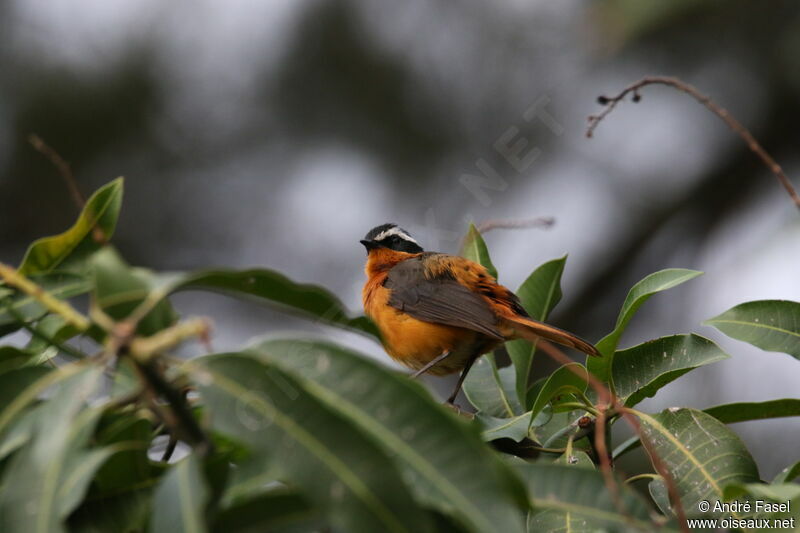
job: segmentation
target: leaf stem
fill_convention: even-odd
[[[588,412],[596,417],[598,415],[598,411],[593,407],[581,402],[566,402],[557,404],[557,407],[561,407],[572,408],[575,410],[582,410]]]
[[[654,479],[652,480],[658,479],[662,477],[657,474],[649,473],[643,473],[638,475],[633,476],[625,480],[625,484],[630,484],[637,481],[644,479]]]
[[[595,406],[593,402],[588,398],[584,392],[579,392],[578,397],[581,401],[587,411],[598,417],[598,411]]]

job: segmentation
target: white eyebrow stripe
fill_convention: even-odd
[[[393,227],[378,234],[373,240],[376,241],[380,241],[388,237],[395,235],[405,240],[413,243],[418,244],[416,240],[403,231],[400,227]]]

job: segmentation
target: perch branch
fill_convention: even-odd
[[[717,104],[709,97],[703,94],[694,87],[676,78],[660,76],[653,76],[644,78],[630,85],[614,96],[600,96],[597,100],[599,104],[606,107],[599,114],[589,116],[589,125],[586,132],[586,136],[591,138],[595,130],[601,121],[614,110],[619,103],[624,100],[627,95],[632,94],[632,102],[638,102],[641,98],[639,90],[649,85],[666,85],[689,95],[724,121],[729,128],[743,139],[750,150],[758,156],[768,169],[776,177],[796,206],[800,210],[800,197],[781,167],[742,124],[725,109]]]

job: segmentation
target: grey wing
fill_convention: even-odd
[[[424,266],[419,259],[415,258],[401,262],[390,270],[384,285],[391,290],[388,304],[422,321],[436,323],[473,330],[499,340],[504,339],[497,327],[497,317],[483,297],[474,293],[450,277],[427,279],[424,272]]]

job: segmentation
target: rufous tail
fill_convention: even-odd
[[[535,342],[541,338],[566,346],[574,348],[589,355],[596,356],[600,355],[599,351],[591,344],[577,336],[553,326],[525,317],[516,317],[510,318],[506,317],[507,322],[513,329],[517,336],[532,342]]]

